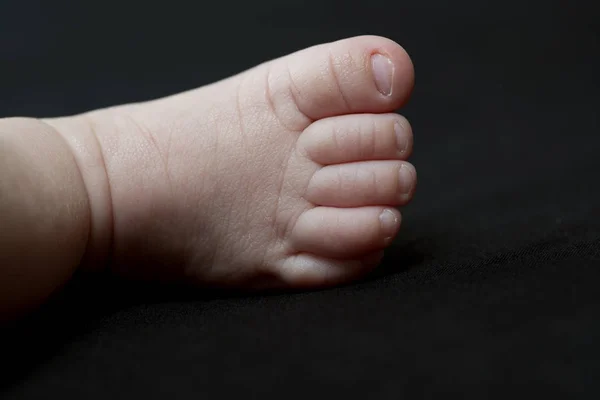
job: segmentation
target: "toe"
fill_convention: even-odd
[[[294,110],[310,121],[337,115],[353,113],[381,113],[394,111],[407,101],[413,86],[414,78],[413,65],[406,51],[396,43],[386,38],[374,36],[361,36],[309,48],[267,64],[267,89],[270,104],[278,115],[285,115],[287,120]]]
[[[413,137],[410,123],[403,117],[396,114],[353,114],[326,118],[315,122],[306,129],[299,138],[297,146],[298,150],[315,162],[323,165],[372,160],[406,160],[412,151]]]
[[[279,277],[287,286],[299,288],[312,288],[338,285],[352,281],[361,278],[376,267],[381,261],[384,255],[383,251],[376,251],[360,258],[347,260],[341,260],[322,257],[313,254],[305,253],[298,254],[287,259],[279,268]]]
[[[353,163],[329,165],[318,170],[313,176],[308,185],[305,195],[305,199],[317,205],[336,207],[357,207],[373,205],[384,205],[397,206],[407,204],[412,197],[416,183],[416,172],[413,166],[407,162],[401,161],[370,161]]]
[[[381,207],[342,208],[316,207],[305,212],[300,216],[291,234],[290,238],[294,248],[299,251],[318,255],[323,257],[343,259],[357,258],[384,248],[389,245],[397,233],[400,225],[400,213],[394,209]]]

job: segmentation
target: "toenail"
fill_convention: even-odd
[[[401,194],[406,194],[410,193],[414,185],[415,181],[415,175],[412,167],[405,163],[400,166],[399,172],[399,190]]]
[[[392,87],[394,71],[394,66],[389,58],[380,54],[375,54],[371,56],[372,68],[374,76],[375,83],[377,88],[383,95],[387,96],[391,95],[392,91]]]
[[[394,130],[396,137],[398,149],[400,155],[404,154],[408,150],[408,146],[409,144],[407,139],[405,135],[404,134],[404,129],[403,125],[396,121],[394,124]]]
[[[389,209],[385,209],[380,215],[379,218],[381,225],[382,233],[385,239],[391,239],[395,234],[397,230],[398,219],[395,213]]]

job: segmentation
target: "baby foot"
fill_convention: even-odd
[[[85,263],[108,263],[120,274],[140,278],[183,279],[200,284],[245,288],[314,287],[337,284],[358,278],[376,266],[400,227],[400,213],[394,208],[411,200],[417,179],[414,167],[405,161],[412,150],[412,132],[407,120],[392,112],[406,102],[413,85],[413,66],[404,49],[386,38],[367,36],[316,46],[264,64],[220,82],[163,99],[101,110],[70,118],[47,120],[66,138],[74,152],[86,184],[92,209],[92,229]]]

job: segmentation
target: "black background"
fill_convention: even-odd
[[[310,45],[360,34],[386,35],[405,46],[416,66],[416,87],[412,102],[402,111],[414,125],[419,188],[413,204],[405,208],[403,232],[387,254],[383,267],[367,281],[326,291],[259,296],[233,296],[222,293],[188,293],[157,286],[132,285],[108,279],[76,278],[63,294],[18,325],[2,329],[0,398],[44,398],[74,395],[80,398],[221,398],[227,396],[297,398],[361,396],[368,399],[462,395],[480,399],[549,395],[574,398],[599,397],[600,325],[600,226],[599,49],[600,15],[594,1],[454,1],[428,0],[197,2],[169,1],[84,1],[76,2],[1,0],[0,5],[0,116],[58,116],[126,102],[150,99],[212,82],[264,61]]]

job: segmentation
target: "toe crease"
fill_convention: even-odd
[[[265,93],[267,105],[278,123],[284,128],[289,131],[294,132],[301,133],[302,129],[295,128],[285,121],[280,114],[279,109],[276,105],[271,88],[272,66],[269,64],[266,68],[266,74],[265,78],[266,82],[265,84],[266,88]],[[292,101],[295,103],[295,100]]]
[[[286,64],[285,68],[287,72],[289,83],[289,92],[293,102],[299,114],[309,121],[308,125],[316,120],[310,116],[302,109],[298,100],[298,97],[296,93],[300,93],[299,92],[298,88],[293,78],[289,64]]]
[[[350,103],[345,94],[337,72],[334,64],[334,57],[330,51],[328,54],[328,64],[329,72],[332,77],[338,91],[343,101],[347,111],[351,113],[352,109]]]

